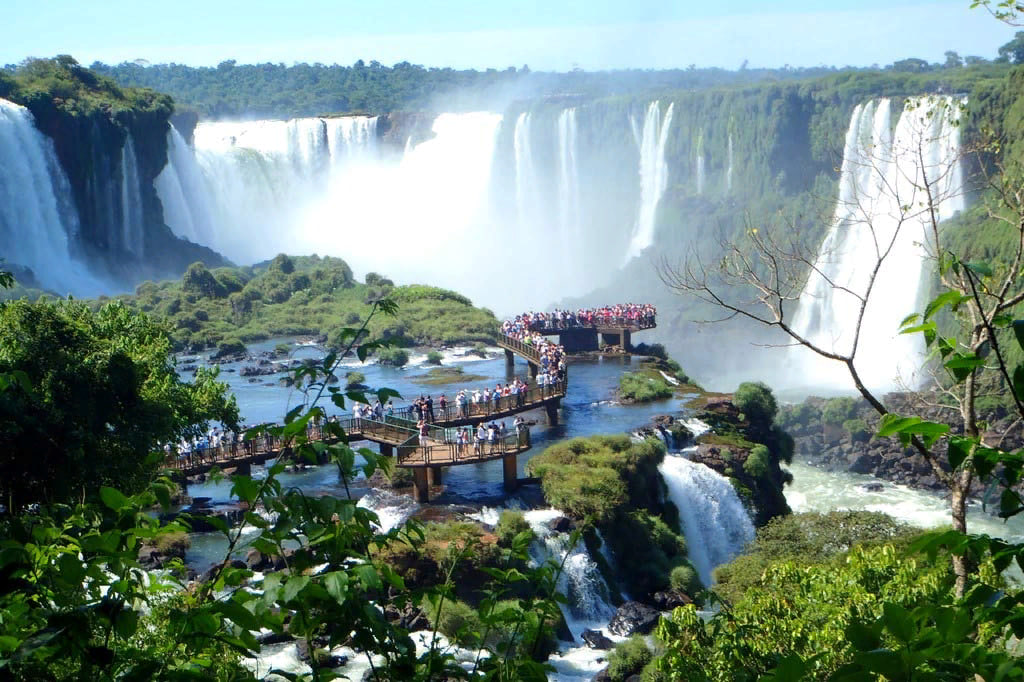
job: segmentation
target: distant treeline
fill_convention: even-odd
[[[458,70],[450,68],[429,68],[404,62],[389,67],[374,61],[367,64],[361,60],[350,66],[300,63],[292,66],[269,63],[242,66],[231,59],[213,67],[194,67],[178,64],[123,63],[112,66],[97,62],[90,66],[96,72],[113,78],[123,85],[146,87],[172,95],[180,109],[193,110],[208,118],[251,117],[284,118],[339,113],[377,113],[399,110],[465,110],[485,107],[521,98],[600,97],[614,95],[642,95],[803,79],[854,71],[878,71],[877,67],[863,69],[829,67],[760,69],[687,68],[666,70],[572,71],[567,73],[533,72],[526,66],[501,70]],[[965,60],[950,51],[944,64],[931,64],[921,59],[906,59],[884,68],[888,71],[921,73],[974,66],[988,61],[977,56]]]

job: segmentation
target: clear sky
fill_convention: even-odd
[[[690,64],[736,68],[746,59],[751,66],[883,65],[908,56],[942,62],[945,50],[991,58],[1016,30],[997,21],[982,9],[969,10],[970,0],[629,0],[523,0],[397,0],[352,2],[348,0],[179,0],[157,3],[146,0],[0,0],[0,63],[15,63],[29,56],[46,57],[66,52],[86,64],[96,60],[113,63],[138,59],[209,66],[230,58],[241,62],[315,62],[350,64],[357,60],[475,68],[529,65],[534,70],[685,67]]]

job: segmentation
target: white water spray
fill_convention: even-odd
[[[581,263],[576,255],[582,242],[582,228],[580,212],[580,201],[579,174],[577,162],[577,121],[575,108],[569,108],[562,111],[558,120],[559,176],[559,240],[565,260],[561,271],[565,286],[569,286],[577,280]]]
[[[729,133],[727,147],[727,165],[725,179],[726,189],[727,193],[731,193],[733,180],[733,137],[732,133]]]
[[[142,256],[144,247],[142,196],[137,157],[132,137],[129,132],[122,148],[121,165],[121,245],[124,250],[136,256]]]
[[[626,263],[653,243],[656,226],[657,208],[668,182],[668,169],[665,157],[665,147],[673,115],[674,103],[670,103],[662,119],[660,111],[660,101],[654,101],[648,107],[640,136],[640,156],[639,169],[641,193],[639,210],[625,260]],[[634,131],[638,128],[634,122]]]
[[[753,524],[734,489],[727,479],[705,465],[692,462],[683,457],[668,455],[659,467],[669,491],[670,498],[679,511],[691,561],[704,585],[711,586],[713,568],[734,559],[755,536]]]
[[[909,100],[892,133],[890,100],[882,99],[855,107],[846,136],[838,202],[833,225],[824,242],[802,295],[793,323],[795,331],[827,350],[848,355],[853,346],[860,300],[867,292],[873,269],[881,256],[885,257],[874,283],[860,331],[856,359],[863,382],[871,388],[882,392],[920,384],[917,372],[923,361],[923,342],[918,334],[898,334],[903,317],[922,308],[929,261],[928,250],[932,207],[939,220],[945,220],[964,208],[959,152],[960,101],[950,97],[925,97]],[[802,349],[792,351],[804,377],[812,377],[816,387],[835,388],[851,384],[844,366]]]

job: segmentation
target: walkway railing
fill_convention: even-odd
[[[642,330],[656,327],[656,318],[652,316],[633,318],[622,316],[611,316],[607,317],[596,317],[590,321],[548,320],[530,324],[529,329],[533,331],[554,333],[574,329],[595,329],[604,327],[621,328],[627,328],[635,330]]]
[[[551,398],[564,396],[567,389],[567,382],[562,380],[543,386],[534,386],[524,392],[485,401],[481,400],[476,403],[469,402],[460,406],[451,401],[443,409],[435,403],[432,419],[427,409],[426,419],[432,423],[442,423],[501,415],[520,408],[524,411],[532,404],[540,404]],[[415,411],[411,405],[394,411],[394,418],[402,419],[410,422],[415,426],[417,418]]]
[[[539,365],[541,360],[541,356],[539,350],[532,344],[527,344],[515,338],[503,334],[498,337],[498,345],[521,355],[529,361]]]

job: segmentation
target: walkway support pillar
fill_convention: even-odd
[[[416,502],[421,504],[429,502],[429,493],[428,470],[424,467],[413,467],[414,483],[413,497]]]
[[[394,455],[394,449],[393,445],[385,443],[379,443],[379,453],[384,456],[390,457]]]
[[[236,475],[251,476],[251,462],[242,462],[236,466],[234,473]]]
[[[539,370],[539,366],[536,364],[531,362],[529,365],[529,371],[530,377],[535,379],[537,377]]]
[[[503,456],[503,486],[506,491],[514,491],[518,485],[518,477],[517,454],[507,454]]]
[[[547,414],[549,426],[558,426],[558,410],[560,403],[560,398],[546,403],[545,408]]]
[[[437,486],[442,485],[443,476],[441,467],[432,467],[428,469],[429,473],[428,480],[430,485]]]
[[[631,331],[628,329],[623,329],[621,334],[622,344],[622,349],[625,351],[631,351],[632,347],[631,340]]]
[[[506,364],[506,368],[508,372],[512,372],[514,369],[514,354],[511,350],[505,349],[504,354],[505,352]]]

